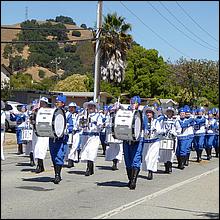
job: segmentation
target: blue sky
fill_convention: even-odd
[[[155,48],[164,59],[174,62],[181,57],[188,59],[198,59],[219,60],[219,1],[120,1],[103,1],[103,15],[115,12],[119,15],[125,17],[125,21],[132,25],[132,30],[130,33],[136,42],[147,49]],[[96,21],[98,1],[1,1],[1,25],[9,25],[19,23],[25,20],[26,6],[28,9],[28,19],[45,20],[61,15],[71,17],[79,26],[84,23],[89,27],[95,27]]]

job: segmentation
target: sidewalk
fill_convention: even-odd
[[[17,146],[16,133],[10,132],[5,132],[5,136],[4,149],[9,149],[16,148],[17,150]]]

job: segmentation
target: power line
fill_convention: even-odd
[[[195,42],[204,47],[211,50],[215,51],[217,51],[213,49],[205,46],[196,40],[192,38],[185,33],[171,22],[170,21],[169,19],[168,19],[157,9],[148,1],[146,2],[158,13],[170,24],[179,31],[183,34],[188,38],[194,42]]]
[[[88,31],[92,31],[97,29],[88,29],[72,28],[61,29],[59,28],[60,29],[50,28],[39,28],[27,27],[29,28],[25,27],[11,27],[1,26],[1,29],[7,29],[22,30],[38,30],[42,31],[40,30],[53,31],[66,31],[73,30]]]
[[[160,0],[159,2],[168,12],[170,14],[183,26],[192,34],[199,39],[205,43],[213,48],[218,50],[219,49],[211,45],[202,39],[197,35],[195,34],[187,27],[172,13]]]
[[[204,28],[200,27],[202,26],[200,25],[191,17],[189,13],[187,13],[185,9],[176,1],[176,3],[181,9],[194,23],[202,30],[207,34],[213,39],[217,42],[219,41],[210,34],[209,35],[209,31],[208,33]]]
[[[122,1],[119,2],[132,14],[146,27],[152,32],[159,38],[167,44],[172,48],[178,52],[186,57],[190,58],[191,60],[191,57],[183,53],[183,52],[176,48],[172,45],[166,40],[163,38],[158,34],[151,28],[147,25],[134,13],[122,3]]]
[[[72,40],[56,41],[36,41],[38,40],[32,41],[27,41],[29,40],[25,41],[1,41],[1,44],[6,43],[16,44],[19,43],[27,43],[25,44],[34,43],[66,43],[70,42],[69,43],[73,42],[82,41],[94,41],[97,39],[93,38],[90,38],[86,39],[82,39]]]

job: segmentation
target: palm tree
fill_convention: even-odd
[[[132,36],[126,33],[131,29],[131,24],[125,22],[125,18],[117,15],[116,11],[115,13],[111,14],[107,14],[104,19],[101,36],[100,38],[101,44],[101,76],[103,80],[114,83],[119,83],[124,80],[125,63],[127,50],[131,47],[132,40]]]

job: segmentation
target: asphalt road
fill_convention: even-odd
[[[55,177],[49,152],[44,162],[46,171],[36,175],[34,171],[35,167],[30,167],[28,156],[16,154],[16,145],[12,145],[4,150],[6,160],[1,162],[1,219],[29,219],[33,218],[44,219],[98,219],[102,218],[119,219],[196,219],[219,219],[219,158],[214,157],[209,161],[206,160],[206,156],[204,151],[202,157],[204,160],[200,163],[195,162],[195,152],[191,152],[190,165],[183,170],[179,170],[175,161],[173,162],[173,174],[165,174],[163,164],[158,164],[158,172],[154,174],[153,180],[147,180],[145,171],[140,171],[138,178],[136,190],[130,190],[127,186],[127,177],[123,160],[119,165],[119,170],[115,171],[110,170],[112,163],[105,161],[100,147],[95,165],[95,174],[91,176],[84,176],[86,165],[85,163],[78,163],[71,169],[64,167],[62,170],[62,181],[57,185],[50,181]]]

